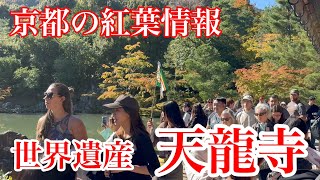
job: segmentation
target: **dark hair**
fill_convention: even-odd
[[[269,99],[271,98],[279,100],[279,97],[277,95],[273,94],[274,95],[271,95]]]
[[[271,112],[278,112],[282,113],[282,109],[284,109],[279,105],[275,105],[271,108]]]
[[[165,116],[167,116],[168,120],[177,128],[184,128],[186,127],[181,114],[178,104],[174,101],[168,101],[163,107],[163,111]]]
[[[233,99],[229,98],[227,98],[226,103],[226,104],[228,108],[231,104],[235,103]]]
[[[195,126],[197,124],[199,124],[203,126],[204,127],[206,127],[208,119],[204,112],[202,107],[200,103],[198,103],[194,105],[193,106],[191,114],[192,118],[188,125],[189,128],[191,128]]]
[[[192,109],[191,104],[190,102],[185,102],[184,105],[184,107],[188,107],[189,108],[188,112],[190,113]]]
[[[236,100],[235,102],[234,109],[237,110],[241,108],[242,108],[241,101],[242,100]]]
[[[123,107],[124,111],[129,114],[130,120],[130,132],[132,136],[132,137],[136,137],[138,135],[142,134],[149,135],[149,134],[146,130],[146,129],[145,125],[144,125],[141,117],[139,111],[134,110],[126,107]]]
[[[48,109],[46,114],[39,119],[43,121],[41,121],[37,128],[36,137],[39,140],[44,140],[47,136],[49,132],[49,130],[54,120],[54,118],[51,110]],[[72,103],[70,95],[69,89],[65,84],[59,83],[54,83],[49,86],[49,87],[52,86],[57,90],[57,94],[60,96],[64,96],[65,98],[62,105],[65,112],[69,113],[67,114],[72,114]]]
[[[285,120],[283,112],[283,108],[279,105],[274,105],[271,109],[271,113],[278,112],[282,113],[281,114],[281,117],[278,122],[278,124],[282,124],[286,121]],[[275,119],[271,116],[271,121],[275,123]]]

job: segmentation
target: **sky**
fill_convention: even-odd
[[[256,7],[260,9],[264,9],[266,7],[270,6],[275,5],[276,1],[275,3],[276,0],[250,0],[250,4],[255,4]]]

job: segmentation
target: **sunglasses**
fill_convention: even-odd
[[[266,114],[266,112],[261,112],[263,113],[255,113],[255,116],[262,116]]]
[[[231,119],[229,118],[221,118],[221,121],[229,121]]]
[[[54,94],[56,93],[51,92],[47,93],[46,91],[44,94],[44,98],[52,99]]]
[[[208,101],[207,103],[212,103],[212,101]]]

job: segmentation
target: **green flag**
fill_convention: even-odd
[[[161,67],[161,63],[159,62],[158,61],[157,77],[156,86],[159,87],[160,87],[160,99],[164,98],[164,91],[167,91],[168,88],[165,76],[163,71]]]

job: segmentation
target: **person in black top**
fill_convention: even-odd
[[[311,120],[314,119],[315,119],[315,114],[317,114],[319,110],[319,108],[315,103],[315,98],[314,96],[310,96],[309,99],[307,110],[307,120],[308,118],[307,125],[309,129],[311,126]]]
[[[196,124],[200,124],[201,125],[204,127],[206,127],[208,119],[208,118],[202,108],[201,104],[199,103],[198,103],[194,105],[191,112],[191,117],[190,121],[187,126],[187,127],[191,128],[195,126]]]
[[[295,127],[302,131],[305,135],[305,139],[308,144],[308,146],[314,149],[316,148],[311,144],[310,138],[309,140],[307,134],[308,133],[308,129],[306,123],[302,119],[294,117],[295,116],[291,116],[283,123],[289,126],[290,130]],[[312,169],[312,164],[307,160],[303,158],[298,158],[297,161],[297,174],[301,172],[298,171],[303,170],[308,170]]]
[[[287,120],[284,117],[283,111],[282,110],[283,108],[279,105],[275,105],[271,107],[271,113],[272,115],[270,120],[275,124],[282,124]]]
[[[169,101],[164,104],[163,109],[163,122],[157,127],[160,128],[186,128],[185,124],[181,115],[177,102],[173,101]],[[159,177],[154,177],[153,180],[183,180],[183,166],[181,162],[173,171],[166,175]],[[154,140],[154,144],[158,144],[156,143],[160,141],[163,142],[173,142],[173,138],[171,137],[159,137],[155,136],[154,128],[152,123],[150,123],[149,126],[151,134]],[[162,163],[165,163],[171,155],[171,151],[159,151],[158,155]]]
[[[134,153],[132,159],[132,164],[134,167],[134,169],[130,171],[111,171],[109,175],[111,180],[122,180],[126,179],[131,180],[151,180],[151,178],[154,174],[155,170],[160,167],[159,161],[154,149],[148,133],[143,123],[139,113],[139,105],[136,99],[130,96],[124,95],[120,95],[114,103],[106,104],[103,106],[113,109],[114,122],[120,126],[116,133],[117,138],[120,138],[124,140],[130,140],[134,145]]]

